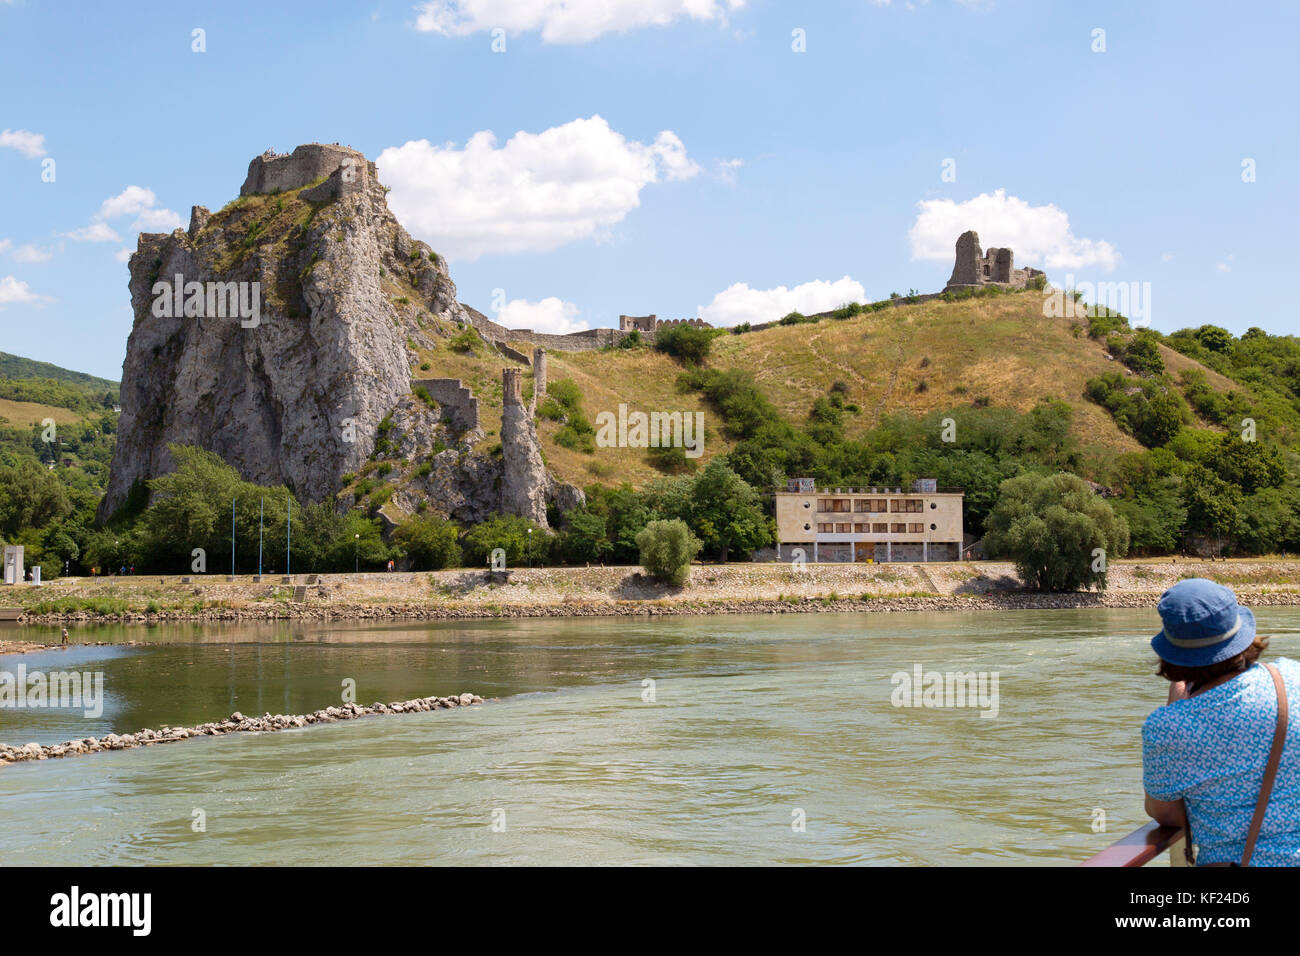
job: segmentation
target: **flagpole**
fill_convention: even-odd
[[[264,496],[260,499],[259,512],[259,555],[258,576],[261,577],[262,573],[263,537]]]
[[[292,494],[288,494],[288,514],[287,537],[286,572],[286,576],[291,576],[291,538],[292,516]]]
[[[235,507],[236,499],[232,496],[232,537],[231,566],[231,573],[232,579],[235,574]]]

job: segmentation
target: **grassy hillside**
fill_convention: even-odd
[[[764,395],[793,423],[806,423],[812,403],[839,381],[847,385],[846,401],[860,410],[845,418],[845,436],[860,439],[887,414],[907,411],[918,415],[965,406],[1009,407],[1024,413],[1044,399],[1062,400],[1073,408],[1072,431],[1087,461],[1103,462],[1142,446],[1119,427],[1109,413],[1086,396],[1087,380],[1114,371],[1137,380],[1078,320],[1043,317],[1039,295],[1023,294],[948,302],[938,300],[861,314],[847,319],[776,327],[715,339],[707,365],[713,368],[750,371]],[[681,363],[651,348],[549,353],[550,379],[572,378],[583,395],[583,409],[589,419],[624,402],[631,410],[704,410],[707,439],[701,465],[734,445],[718,428],[718,415],[698,393],[677,391]],[[556,444],[557,423],[538,420],[547,463],[561,479],[583,486],[595,480],[610,484],[627,481],[638,487],[660,474],[642,451],[597,448],[591,455]],[[495,443],[500,421],[500,368],[508,361],[482,347],[476,356],[461,355],[444,348],[419,354],[431,366],[415,375],[461,377],[480,399],[488,446]],[[1171,371],[1202,370],[1211,390],[1241,393],[1242,386],[1161,344],[1160,351]],[[528,343],[514,343],[522,351],[531,351]],[[1201,427],[1218,427],[1199,419]]]
[[[81,421],[83,416],[77,412],[66,408],[32,402],[23,402],[0,398],[0,422],[17,427],[26,427],[43,421],[48,418],[53,420],[59,425],[71,424]]]
[[[117,395],[119,388],[118,382],[63,368],[51,363],[29,359],[0,351],[0,379],[51,379],[62,384],[72,386],[98,397],[107,391]]]

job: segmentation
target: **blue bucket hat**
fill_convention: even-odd
[[[1251,610],[1238,604],[1235,593],[1229,588],[1204,578],[1192,578],[1180,581],[1163,594],[1157,607],[1164,627],[1151,641],[1151,646],[1161,659],[1175,665],[1191,667],[1206,666],[1232,658],[1251,645],[1256,634],[1256,623]]]

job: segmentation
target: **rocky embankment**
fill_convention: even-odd
[[[802,569],[776,564],[698,565],[686,586],[674,588],[658,584],[633,567],[537,568],[497,572],[468,570],[298,576],[292,585],[253,582],[248,576],[229,583],[219,574],[183,581],[178,578],[63,579],[38,589],[25,586],[6,592],[24,605],[23,624],[51,625],[105,622],[153,623],[288,620],[470,620],[500,618],[646,616],[820,612],[964,611],[1073,608],[1153,608],[1160,594],[1183,577],[1207,577],[1233,587],[1245,604],[1259,606],[1300,605],[1300,561],[1137,562],[1112,564],[1106,591],[1043,593],[1025,590],[1012,565],[997,562],[867,565],[809,565]]]
[[[31,760],[42,760],[171,743],[207,736],[219,736],[235,733],[266,733],[371,716],[423,712],[482,704],[484,699],[469,692],[450,697],[429,697],[385,704],[376,703],[368,707],[352,703],[337,707],[332,706],[304,715],[272,715],[268,713],[261,717],[247,717],[237,711],[225,720],[186,728],[163,727],[159,730],[145,729],[133,734],[120,735],[111,733],[101,738],[90,737],[53,745],[30,743],[20,747],[0,744],[0,765]]]

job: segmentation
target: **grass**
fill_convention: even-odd
[[[79,413],[69,409],[39,403],[0,399],[0,419],[5,419],[10,425],[18,427],[27,427],[33,424],[38,424],[47,418],[53,419],[58,425],[73,424],[81,421],[82,417]]]

